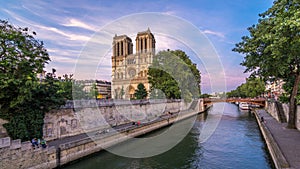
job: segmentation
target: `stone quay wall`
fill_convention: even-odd
[[[60,145],[59,149],[57,154],[60,154],[57,161],[59,161],[58,166],[66,164],[75,160],[77,160],[83,157],[99,151],[105,148],[110,147],[134,137],[140,136],[150,132],[169,125],[175,122],[186,119],[195,115],[199,114],[199,106],[201,102],[197,102],[194,106],[190,104],[188,105],[194,108],[186,109],[187,111],[178,117],[169,118],[163,119],[159,121],[148,124],[143,125],[140,127],[134,128],[128,131],[117,133],[111,134],[113,135],[97,138],[99,137],[95,135],[88,138],[85,138],[81,140],[76,140],[72,142],[65,144]]]
[[[280,122],[280,113],[277,107],[276,108],[276,103],[272,101],[268,101],[267,103],[266,101],[266,111],[270,114],[278,121]],[[282,110],[281,110],[285,119],[288,121],[289,117],[289,104],[281,103],[279,103],[277,104],[281,104],[282,108]],[[300,105],[298,105],[297,108],[297,114],[296,118],[297,116],[296,125],[297,129],[300,130]]]
[[[180,102],[158,103],[152,104],[134,105],[106,106],[101,107],[69,108],[65,108],[47,113],[45,118],[44,137],[49,140],[57,139],[82,133],[88,131],[92,131],[101,129],[111,125],[126,123],[131,120],[130,118],[137,119],[135,118],[144,117],[145,113],[150,116],[145,120],[151,122],[152,118],[155,120],[158,116],[168,112],[175,112],[189,110],[180,120],[175,117],[170,119],[164,119],[160,121],[151,123],[148,125],[142,123],[142,127],[134,128],[126,133],[117,133],[107,136],[99,138],[86,138],[79,140],[75,140],[65,144],[59,145],[59,147],[36,148],[34,149],[29,141],[21,143],[21,140],[12,140],[8,137],[0,139],[0,168],[11,169],[19,168],[22,169],[49,169],[61,166],[62,165],[99,151],[103,148],[109,147],[133,137],[135,137],[155,130],[168,125],[176,121],[185,119],[205,110],[203,108],[203,101],[200,100],[189,104],[183,104]],[[82,121],[86,123],[87,122],[90,124],[86,126],[81,124]],[[111,120],[108,124],[102,121]],[[136,115],[136,113],[141,113],[141,115]],[[190,107],[194,107],[191,111]],[[83,117],[88,117],[87,119]]]
[[[104,130],[112,126],[129,123],[133,121],[141,121],[141,123],[151,122],[156,119],[160,116],[169,112],[178,112],[182,110],[186,110],[190,105],[191,103],[187,104],[177,101],[175,102],[157,103],[135,104],[120,104],[112,106],[105,106],[97,107],[93,106],[71,107],[62,108],[59,110],[54,110],[46,114],[44,120],[44,125],[43,129],[44,137],[47,141],[58,139],[66,137],[94,131]],[[201,101],[198,103],[203,104]]]
[[[12,140],[8,137],[5,137],[0,139],[0,168],[5,169],[25,169],[33,167],[31,166],[36,166],[33,168],[52,168],[56,167],[56,150],[54,147],[42,149],[44,148],[40,148],[42,147],[34,149],[29,141],[21,143],[20,139],[16,140]]]
[[[285,168],[289,168],[289,164],[284,156],[281,151],[277,143],[274,139],[271,133],[267,127],[266,127],[265,123],[261,121],[256,111],[254,111],[255,116],[262,135],[264,139],[271,156],[275,166],[278,169]]]

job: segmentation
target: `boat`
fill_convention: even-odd
[[[239,104],[239,108],[243,110],[249,110],[250,109],[250,105],[248,103],[244,102],[240,102]]]

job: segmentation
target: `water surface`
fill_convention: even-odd
[[[207,112],[210,116],[210,118],[217,118],[221,112],[223,114],[222,118],[217,128],[211,137],[203,143],[200,142],[199,135],[207,117],[207,114],[200,114],[192,129],[189,133],[180,143],[170,150],[162,154],[153,157],[136,159],[138,158],[128,158],[115,155],[105,151],[100,152],[71,164],[64,167],[66,169],[139,169],[137,168],[147,169],[228,169],[234,168],[241,169],[265,169],[274,168],[269,155],[267,151],[254,116],[250,113],[246,111],[240,111],[236,105],[227,103],[217,103]],[[148,137],[156,134],[155,132],[145,136]]]

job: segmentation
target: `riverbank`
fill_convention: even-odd
[[[279,122],[264,110],[260,110],[256,110],[254,111],[259,127],[267,145],[269,151],[271,155],[276,168],[300,168],[300,146],[299,142],[300,138],[300,132],[295,129],[286,129],[287,124]],[[261,120],[261,117],[263,117],[264,121]]]
[[[105,148],[110,147],[125,141],[133,137],[137,137],[164,127],[199,114],[199,113],[204,111],[200,100],[190,103],[187,109],[180,111],[180,115],[178,117],[178,112],[174,112],[170,111],[169,115],[167,113],[153,121],[149,123],[143,123],[139,125],[133,125],[131,123],[115,126],[113,131],[111,130],[104,133],[93,132],[83,133],[69,137],[54,140],[48,142],[48,148],[44,149],[41,148],[33,149],[30,142],[22,142],[19,140],[10,140],[6,141],[5,138],[0,141],[5,143],[0,150],[0,168],[12,169],[15,168],[48,169],[58,167],[81,158],[100,151]]]
[[[135,126],[127,130],[121,132],[117,132],[108,136],[100,136],[98,139],[97,136],[93,137],[90,136],[82,139],[77,140],[63,144],[60,144],[57,149],[58,153],[56,166],[58,167],[79,159],[86,156],[100,151],[106,148],[111,147],[135,137],[141,136],[154,131],[178,122],[189,118],[203,112],[195,111],[199,108],[195,108],[188,111],[181,112],[181,116],[177,116],[177,114],[173,114],[173,116],[169,117],[165,117],[159,121],[137,127]]]
[[[65,169],[87,169],[85,168],[94,169],[104,169],[145,168],[153,168],[157,169],[176,168],[226,168],[251,168],[270,169],[274,168],[272,162],[271,156],[270,156],[261,134],[254,115],[244,111],[240,111],[236,105],[227,103],[215,103],[209,110],[196,116],[197,117],[190,132],[174,147],[164,153],[150,157],[140,158],[129,158],[125,156],[116,155],[110,151],[101,151],[92,155],[62,167]],[[222,110],[224,113],[212,135],[205,142],[200,138],[201,134],[205,134],[205,126],[212,121],[215,121],[220,118],[219,114]],[[127,141],[116,147],[120,147],[125,146],[130,152],[132,148],[139,149],[144,145],[140,145],[138,140],[133,140],[131,141]],[[139,138],[148,139],[170,130],[168,126],[167,128],[157,130]],[[179,123],[186,123],[185,120]]]

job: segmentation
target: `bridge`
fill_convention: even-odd
[[[204,105],[208,105],[219,102],[230,102],[228,103],[244,102],[254,105],[258,105],[264,107],[265,105],[265,103],[266,99],[264,98],[219,98],[221,99],[215,98],[204,98]]]

